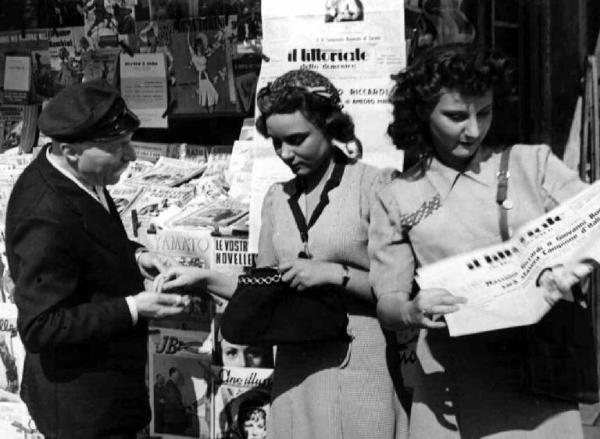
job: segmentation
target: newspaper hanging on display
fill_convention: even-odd
[[[390,76],[403,68],[405,64],[404,17],[404,3],[394,0],[307,0],[300,2],[283,2],[279,0],[262,0],[263,35],[263,60],[258,85],[258,90],[289,70],[306,68],[326,75],[339,89],[344,108],[353,118],[356,128],[356,135],[362,146],[362,161],[379,166],[391,166],[402,169],[402,153],[395,148],[386,133],[392,116],[392,108],[387,99],[393,83]],[[260,189],[253,189],[251,207],[250,230],[250,251],[257,251],[262,200],[269,184],[262,184]],[[273,183],[287,174],[280,169],[284,166],[280,161],[275,167],[269,166],[270,172],[261,178],[261,183],[271,174]],[[255,167],[262,169],[260,160],[275,162],[267,156],[255,160]],[[258,136],[256,140],[259,144],[267,141]]]
[[[444,288],[454,295],[466,297],[467,301],[458,311],[445,316],[451,337],[537,323],[551,307],[545,299],[546,287],[545,272],[576,262],[586,262],[598,267],[600,259],[600,181],[541,217],[527,223],[516,232],[511,239],[503,243],[453,257],[418,269],[418,281],[421,288]]]

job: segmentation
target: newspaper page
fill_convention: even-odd
[[[356,134],[363,146],[363,160],[382,167],[392,164],[400,170],[402,166],[402,155],[392,144],[386,133],[391,119],[391,106],[387,99],[393,83],[390,75],[399,72],[405,65],[404,16],[404,3],[393,0],[341,0],[337,1],[315,0],[306,0],[302,2],[282,2],[278,0],[262,0],[263,35],[263,50],[270,62],[263,62],[258,84],[259,89],[289,70],[305,68],[317,71],[325,75],[339,88],[345,110],[353,117],[356,127]]]
[[[126,181],[130,179],[134,179],[140,175],[147,172],[154,166],[153,162],[139,158],[129,163],[125,171],[121,174],[118,184],[122,183],[133,184],[133,183]]]
[[[149,383],[152,418],[150,426],[150,435],[159,435],[164,439],[178,439],[191,438],[210,439],[211,424],[210,391],[212,383],[211,358],[210,348],[207,353],[198,348],[209,336],[208,332],[196,331],[186,331],[164,328],[151,328],[149,340]]]
[[[168,225],[175,229],[211,229],[218,233],[221,227],[226,227],[232,224],[248,213],[246,205],[227,198],[226,200],[217,200],[207,205],[201,206],[191,209],[185,209],[182,213],[171,220]]]
[[[6,210],[12,189],[16,181],[26,167],[32,161],[32,154],[26,154],[18,155],[10,153],[0,154],[0,261],[6,265],[5,250],[5,228]],[[2,274],[0,271],[0,280],[3,278]],[[2,285],[0,285],[0,291],[3,291]],[[16,151],[15,149],[10,151]]]
[[[230,162],[232,153],[232,145],[216,145],[212,147],[207,160],[207,167],[203,176],[210,177],[216,175],[222,176],[224,178]]]
[[[120,183],[107,187],[107,188],[114,202],[116,207],[119,214],[122,214],[135,200],[139,196],[143,190],[143,188],[139,186],[132,185],[125,183]]]
[[[541,277],[544,272],[555,267],[579,261],[588,261],[596,267],[600,260],[600,181],[542,216],[525,224],[506,242],[450,258],[419,268],[417,272],[417,279],[421,288],[444,288],[454,295],[466,297],[467,303],[459,306],[459,311],[445,315],[451,337],[487,331],[532,324],[540,320],[550,307],[544,298],[545,290]]]
[[[6,67],[6,58],[17,53],[22,54],[37,51],[47,51],[48,47],[48,30],[26,30],[24,28],[22,32],[0,34],[0,87],[3,91],[2,95],[4,94],[5,75]],[[17,91],[17,96],[20,94]]]
[[[121,215],[126,230],[129,236],[136,238],[139,236],[143,239],[147,235],[149,226],[158,215],[172,205],[183,206],[194,196],[195,188],[187,185],[178,188],[174,188],[159,186],[150,186],[144,189]],[[133,179],[132,183],[137,183]]]
[[[174,258],[179,264],[198,267],[209,268],[210,252],[212,248],[212,238],[210,230],[191,230],[185,231],[165,228],[157,230],[157,237],[154,250],[168,255]]]
[[[176,144],[162,143],[154,143],[146,142],[132,141],[131,144],[134,149],[136,153],[137,158],[142,160],[151,162],[156,163],[161,156],[173,157],[170,152],[175,148]]]
[[[179,265],[209,268],[210,259],[213,246],[213,238],[208,230],[197,230],[183,231],[168,229],[158,229],[153,246],[153,250],[173,258]],[[195,288],[184,288],[176,292],[190,296],[191,304],[180,314],[161,321],[156,325],[173,327],[183,329],[197,329],[209,332],[214,313],[212,302],[204,292]]]
[[[32,79],[32,66],[30,57],[27,55],[16,56],[18,55],[6,55],[5,60],[3,103],[24,104],[28,103]]]
[[[239,140],[234,142],[230,161],[228,169],[226,173],[226,178],[230,185],[229,196],[234,199],[247,204],[250,204],[250,197],[252,174],[254,141],[243,141]]]
[[[260,231],[262,204],[267,191],[275,183],[289,180],[293,178],[293,173],[285,164],[274,152],[272,145],[262,142],[257,142],[254,149],[253,167],[251,179],[251,186],[249,224],[249,250],[254,253],[258,253],[258,244]]]
[[[168,104],[167,79],[167,63],[165,55],[161,53],[144,53],[131,56],[127,54],[120,54],[120,80],[121,93],[128,106],[140,119],[141,127],[152,128],[168,128],[167,118],[163,116]]]
[[[211,253],[211,259],[210,264],[211,270],[228,273],[236,275],[242,274],[244,268],[254,266],[255,255],[248,252],[248,241],[247,237],[236,237],[214,236],[213,249]]]
[[[203,173],[206,168],[206,164],[202,162],[182,160],[168,157],[160,157],[153,168],[147,172],[136,177],[136,179],[142,183],[173,187],[178,186]]]
[[[282,2],[278,0],[262,0],[263,37],[262,44],[264,57],[268,58],[268,62],[263,61],[257,88],[260,89],[288,70],[304,68],[314,70],[328,77],[339,90],[344,108],[353,118],[357,137],[360,141],[362,151],[345,151],[361,155],[364,161],[380,167],[390,166],[402,169],[403,154],[395,148],[387,134],[387,128],[392,119],[392,108],[388,101],[388,96],[393,84],[390,75],[399,72],[405,65],[404,14],[404,3],[393,0],[345,0],[341,1],[309,0],[301,2]],[[262,202],[267,189],[273,182],[287,179],[269,141],[258,135],[255,139],[260,156],[255,158],[252,180],[252,199],[250,209],[250,250],[257,251]]]

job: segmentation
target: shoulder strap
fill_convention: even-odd
[[[499,213],[499,227],[502,240],[505,241],[510,238],[510,234],[508,226],[508,212],[512,207],[512,201],[507,199],[508,189],[508,184],[510,175],[509,170],[509,159],[511,147],[509,146],[504,149],[501,154],[500,165],[497,175],[497,181],[498,179],[496,200],[498,205]]]

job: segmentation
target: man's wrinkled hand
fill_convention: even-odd
[[[179,314],[184,311],[185,307],[189,306],[190,302],[190,297],[176,294],[168,294],[144,291],[133,296],[136,306],[139,315],[148,318],[158,319],[173,316]]]

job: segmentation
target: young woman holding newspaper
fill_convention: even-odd
[[[393,336],[383,331],[376,317],[376,308],[369,284],[367,242],[370,201],[376,191],[389,181],[390,172],[381,171],[362,163],[352,161],[333,145],[334,140],[343,143],[355,143],[353,122],[343,111],[338,90],[326,77],[309,70],[295,70],[283,75],[259,91],[257,102],[261,114],[257,122],[258,131],[272,140],[277,154],[291,169],[297,178],[271,187],[264,200],[257,267],[277,267],[292,289],[300,292],[319,286],[325,295],[337,290],[342,298],[349,318],[348,335],[340,339],[281,345],[277,346],[272,397],[273,401],[267,430],[269,438],[304,439],[325,438],[388,439],[406,437],[407,420],[398,398],[399,364],[392,364],[396,353]],[[227,298],[231,297],[238,283],[237,279],[206,270],[176,267],[167,272],[163,289],[205,282],[209,291]]]
[[[415,266],[424,266],[445,258],[502,242],[499,216],[506,214],[508,234],[587,187],[574,171],[569,169],[544,145],[512,145],[509,155],[483,143],[492,121],[494,96],[509,86],[509,68],[504,58],[466,44],[451,44],[429,49],[397,76],[391,99],[394,106],[394,120],[388,130],[396,146],[418,158],[417,163],[380,192],[372,210],[369,243],[371,281],[378,300],[378,314],[384,326],[393,329],[422,327],[417,348],[419,364],[410,420],[410,438],[578,438],[583,436],[577,403],[538,395],[524,390],[520,373],[524,356],[524,328],[514,328],[450,338],[442,315],[456,311],[465,300],[442,289],[423,290],[413,297],[411,291]],[[590,266],[580,264],[552,275],[549,281],[556,286],[547,296],[552,304],[579,278],[589,274]],[[498,184],[504,155],[510,173],[507,195],[497,202]]]

